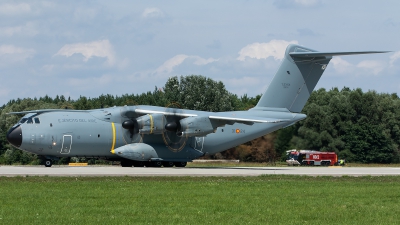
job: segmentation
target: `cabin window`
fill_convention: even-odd
[[[39,118],[34,118],[34,122],[37,124],[40,124],[40,122]]]

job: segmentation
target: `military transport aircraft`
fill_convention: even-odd
[[[346,52],[320,52],[293,44],[288,46],[280,66],[269,86],[255,107],[247,111],[215,112],[210,112],[141,105],[117,107],[91,110],[71,110],[47,109],[10,113],[14,114],[27,114],[7,132],[7,140],[15,147],[38,155],[44,158],[45,167],[50,167],[53,161],[63,157],[76,157],[101,158],[109,160],[121,161],[122,167],[145,166],[184,167],[189,162],[206,154],[215,154],[288,126],[307,117],[301,112],[310,95],[327,66],[332,56],[377,53],[384,53],[384,51]]]

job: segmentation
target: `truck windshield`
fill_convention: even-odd
[[[295,160],[299,159],[298,158],[298,155],[292,154],[288,154],[288,158],[287,159],[289,160],[293,158]]]

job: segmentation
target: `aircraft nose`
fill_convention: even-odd
[[[9,143],[16,147],[20,147],[22,142],[22,130],[19,124],[18,126],[11,128],[8,132],[6,136],[7,139]]]

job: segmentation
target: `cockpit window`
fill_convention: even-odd
[[[22,124],[26,122],[27,120],[27,118],[23,118],[18,122]]]
[[[33,122],[32,118],[28,118],[27,122],[28,124],[32,124]]]
[[[35,117],[37,118],[34,118],[35,125],[36,124],[40,124],[40,122],[39,118]]]

